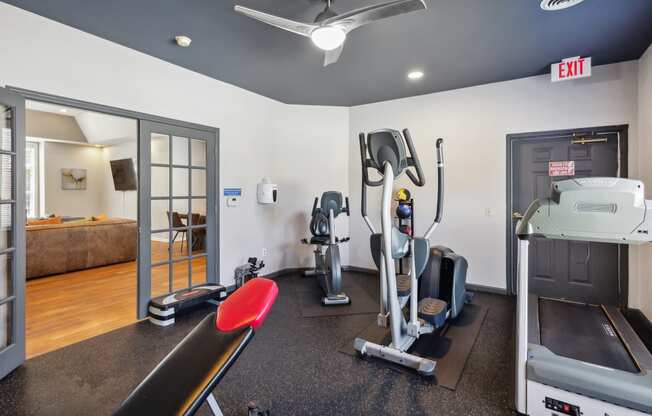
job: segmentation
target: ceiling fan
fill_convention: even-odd
[[[303,23],[268,14],[238,5],[234,7],[235,11],[244,15],[284,30],[310,38],[317,47],[325,51],[324,66],[337,62],[342,51],[347,34],[358,27],[386,18],[419,10],[423,10],[427,8],[425,0],[396,0],[380,4],[364,7],[340,14],[336,13],[331,7],[331,0],[325,0],[327,4],[324,10],[318,14],[313,23]]]

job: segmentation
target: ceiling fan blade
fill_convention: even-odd
[[[324,58],[324,64],[323,66],[325,67],[332,64],[337,62],[342,52],[344,45],[344,43],[337,48],[329,51],[325,51]]]
[[[389,2],[370,6],[350,11],[325,20],[320,23],[323,25],[335,25],[342,26],[348,32],[356,28],[369,23],[386,18],[415,11],[427,9],[426,3],[422,0],[397,0]]]
[[[312,31],[319,26],[295,21],[279,17],[238,5],[233,8],[237,12],[254,19],[263,22],[272,26],[304,36],[309,37]]]

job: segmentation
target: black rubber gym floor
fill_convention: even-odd
[[[262,408],[269,408],[274,416],[287,415],[510,415],[512,366],[514,302],[509,297],[478,293],[473,302],[485,304],[489,311],[456,390],[452,391],[421,380],[417,375],[394,371],[381,363],[361,360],[339,352],[341,345],[375,320],[375,315],[358,315],[314,318],[302,318],[294,290],[291,276],[279,277],[280,296],[264,325],[214,392],[225,415],[246,415],[246,402],[256,400]],[[171,328],[161,328],[142,322],[32,359],[0,382],[0,415],[110,415],[142,379],[211,308],[207,307],[187,315]],[[344,279],[359,279],[373,291],[378,279],[370,275],[345,273]],[[204,407],[200,414],[209,414]]]

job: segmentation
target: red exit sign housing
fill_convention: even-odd
[[[551,81],[554,82],[569,80],[573,79],[586,78],[591,76],[591,57],[581,57],[576,57],[564,59],[560,62],[551,65]]]

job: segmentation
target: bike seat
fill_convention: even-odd
[[[326,245],[330,243],[330,236],[326,235],[322,235],[324,236],[313,236],[309,241],[310,244],[319,245]]]

